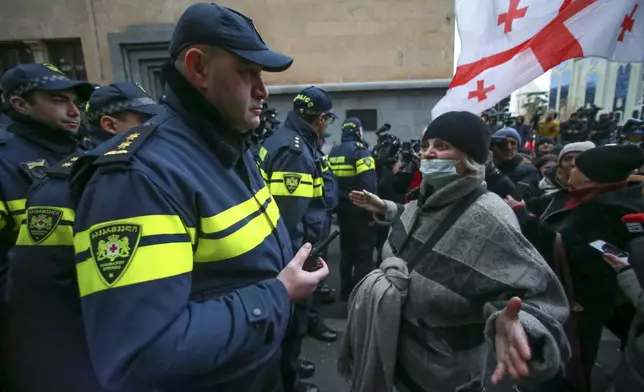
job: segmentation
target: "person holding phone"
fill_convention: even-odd
[[[585,382],[590,384],[590,373],[596,358],[603,327],[613,316],[618,288],[615,275],[602,257],[602,253],[589,244],[600,239],[620,249],[626,249],[630,236],[622,220],[625,214],[644,212],[644,183],[633,184],[628,182],[629,174],[644,164],[644,151],[633,145],[599,147],[587,150],[575,158],[575,166],[571,169],[568,192],[569,196],[558,211],[547,222],[529,213],[525,204],[509,197],[505,200],[514,210],[519,220],[523,233],[554,269],[560,260],[556,248],[561,247],[566,256],[570,271],[572,299],[584,309],[580,314],[578,336],[580,347],[579,360],[583,366]],[[556,240],[559,234],[561,239],[560,246]],[[624,341],[627,336],[618,336]]]

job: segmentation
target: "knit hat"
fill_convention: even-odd
[[[576,158],[575,162],[577,169],[581,171],[584,175],[594,182],[599,183],[611,183],[625,181],[633,171],[644,165],[644,151],[637,146],[633,145],[621,145],[617,146],[604,146],[591,149],[584,152]]]
[[[549,144],[553,144],[554,146],[555,142],[554,139],[546,137],[542,137],[544,138],[539,138],[536,142],[535,148],[536,147],[537,149],[540,145],[548,143]]]
[[[577,152],[583,152],[587,151],[596,147],[594,143],[590,141],[583,142],[578,142],[567,144],[561,151],[558,156],[558,163],[561,163],[566,154]]]
[[[478,163],[483,164],[487,161],[489,153],[490,141],[490,135],[489,126],[478,116],[469,112],[448,112],[433,120],[428,126],[423,136],[423,140],[427,139],[438,138],[454,146],[466,154]]]
[[[509,137],[515,139],[518,143],[518,145],[521,145],[522,140],[519,134],[515,129],[508,127],[506,127],[496,132],[493,136],[496,137]]]

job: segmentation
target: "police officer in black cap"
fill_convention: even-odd
[[[73,221],[73,211],[69,200],[68,183],[72,165],[85,151],[80,150],[47,169],[47,177],[29,191],[26,206],[26,218],[22,223],[16,243],[7,256],[10,267],[6,295],[8,308],[10,372],[13,390],[35,392],[55,390],[71,392],[97,392],[102,391],[92,369],[88,354],[78,301],[78,284],[76,280],[73,239],[70,226]],[[99,88],[92,94],[87,105],[88,133],[93,143],[99,144],[142,124],[154,116],[165,111],[158,105],[136,83],[118,83]],[[41,220],[50,224],[39,224]]]
[[[2,90],[0,90],[0,139],[3,139],[2,135],[5,135],[7,131],[7,127],[11,124],[11,120],[6,113],[6,112],[8,108],[8,104],[4,101],[3,96]]]
[[[129,82],[127,83],[117,83],[98,88],[91,96],[86,106],[87,133],[93,145],[98,145],[108,140],[115,135],[125,132],[144,123],[152,117],[164,112],[163,107],[157,104],[139,84]]]
[[[6,266],[3,261],[8,251],[14,244],[18,228],[24,216],[25,198],[30,185],[45,177],[45,169],[78,149],[80,144],[77,132],[80,126],[81,116],[76,104],[79,100],[87,100],[94,89],[88,82],[71,80],[51,64],[23,64],[9,70],[0,79],[4,99],[8,104],[8,112],[13,121],[10,127],[10,134],[0,146],[0,211],[0,293],[4,293],[4,282],[6,278]]]
[[[279,369],[280,347],[291,316],[291,302],[309,297],[321,279],[328,275],[327,265],[312,273],[302,269],[312,247],[308,243],[294,257],[282,216],[248,149],[248,133],[259,126],[263,102],[268,96],[261,72],[282,72],[291,66],[293,59],[269,49],[247,16],[213,3],[200,3],[190,6],[179,19],[170,46],[171,61],[163,65],[162,77],[165,82],[164,113],[153,118],[146,124],[119,135],[79,158],[73,165],[70,183],[70,199],[75,212],[74,241],[82,316],[88,350],[97,379],[105,389],[117,391],[272,392],[280,389]]]

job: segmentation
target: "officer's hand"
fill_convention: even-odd
[[[311,295],[317,286],[319,282],[326,278],[329,273],[328,265],[321,259],[322,268],[312,272],[308,272],[302,269],[305,262],[310,253],[312,248],[311,244],[307,243],[302,247],[291,261],[279,274],[277,278],[283,283],[287,291],[290,300],[296,302],[305,299]]]
[[[380,197],[365,190],[361,191],[352,191],[349,196],[353,204],[367,211],[378,214],[382,215],[386,215],[386,206],[384,202]]]

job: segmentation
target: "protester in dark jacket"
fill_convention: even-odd
[[[536,143],[535,149],[535,153],[537,157],[539,157],[548,154],[554,154],[555,144],[555,140],[547,137],[543,137],[538,139]]]
[[[569,120],[561,124],[561,139],[563,144],[566,145],[570,143],[579,142],[585,141],[589,139],[589,133],[590,131],[587,126],[587,123],[579,120],[577,112],[570,115]]]
[[[569,193],[557,193],[540,219],[528,213],[524,204],[508,198],[508,202],[513,208],[519,219],[523,233],[554,269],[556,233],[560,233],[565,251],[570,265],[574,300],[581,305],[579,338],[581,347],[581,357],[586,379],[589,384],[591,370],[595,362],[603,327],[613,314],[618,287],[615,275],[603,259],[602,254],[588,244],[599,239],[625,250],[629,240],[629,234],[621,220],[625,214],[644,212],[644,184],[629,185],[627,180],[630,172],[644,164],[644,151],[633,145],[599,147],[582,153],[576,160],[576,167],[571,170]]]
[[[604,145],[609,143],[611,138],[617,127],[617,125],[614,121],[610,119],[608,113],[600,114],[599,120],[596,125],[596,130],[591,133],[591,139],[595,144],[600,145]]]
[[[491,151],[492,150],[495,166],[502,174],[506,176],[515,184],[522,183],[529,186],[528,196],[534,197],[538,195],[539,174],[537,170],[534,166],[523,163],[523,157],[518,154],[518,146],[521,145],[522,140],[517,131],[511,128],[506,128],[494,133]]]
[[[532,127],[525,123],[525,116],[517,116],[516,123],[513,127],[518,133],[523,144],[521,147],[527,142],[533,139],[532,131]]]

